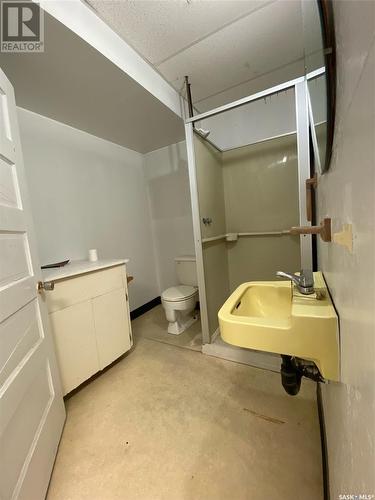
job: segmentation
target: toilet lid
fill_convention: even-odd
[[[178,301],[190,298],[192,296],[196,293],[197,289],[196,287],[185,285],[177,285],[179,286],[174,286],[167,289],[162,293],[162,299],[169,301]]]

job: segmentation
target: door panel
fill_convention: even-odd
[[[39,299],[36,282],[41,279],[40,265],[37,257],[30,211],[26,188],[13,88],[0,69],[0,288],[0,471],[0,498],[4,500],[24,498],[31,500],[44,499],[65,417],[65,413],[55,355],[49,331],[45,306]]]
[[[0,158],[0,176],[1,180],[0,203],[2,206],[6,206],[14,208],[20,208],[19,203],[20,205],[19,195],[15,181],[16,177],[15,166],[4,160],[5,159]]]
[[[0,262],[6,262],[8,265],[0,267],[0,287],[13,284],[19,280],[30,276],[29,261],[27,243],[24,234],[14,233],[16,234],[0,234]]]
[[[9,82],[4,80],[5,76],[3,72],[1,77],[2,85],[0,85],[0,150],[3,157],[9,164],[14,165],[16,157],[16,150],[13,139],[10,111],[9,106],[12,108],[13,104],[12,99],[14,100],[13,90]]]
[[[4,498],[11,498],[25,462],[25,457],[32,453],[32,447],[34,436],[38,434],[39,427],[43,426],[54,397],[51,384],[51,375],[49,365],[41,350],[35,350],[28,359],[23,369],[24,377],[17,377],[16,383],[11,384],[2,404],[7,408],[7,412],[2,415],[0,431],[1,436],[0,443],[0,448],[7,458],[2,465],[2,473],[4,481],[2,488],[2,494]]]
[[[18,365],[31,349],[35,347],[36,343],[41,341],[41,330],[39,326],[38,315],[35,301],[33,301],[21,309],[16,315],[12,315],[0,324],[0,385],[2,385],[11,373]]]
[[[35,279],[33,276],[26,279],[19,280],[8,286],[0,288],[1,299],[0,320],[1,322],[10,316],[16,311],[20,310],[24,305],[35,299],[36,287]]]

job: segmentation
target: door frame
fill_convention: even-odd
[[[307,221],[306,212],[306,193],[305,180],[310,177],[309,120],[307,78],[303,76],[248,96],[192,117],[185,117],[185,133],[187,152],[194,237],[199,293],[202,327],[202,336],[203,344],[211,343],[211,336],[209,330],[205,278],[204,274],[203,247],[201,232],[198,192],[193,129],[196,122],[223,113],[285,90],[294,88],[295,98],[296,127],[297,143],[298,169],[299,213],[299,222],[301,226],[310,226],[311,222]],[[300,235],[300,255],[302,268],[312,269],[312,235]],[[218,146],[211,144],[219,150]]]
[[[203,250],[200,221],[200,216],[197,179],[196,171],[195,156],[194,141],[193,122],[185,123],[185,129],[187,153],[189,178],[193,225],[194,241],[196,259],[197,277],[199,292],[199,297],[202,333],[202,340],[203,344],[210,343],[210,338],[208,318],[208,313],[205,280],[204,273]]]

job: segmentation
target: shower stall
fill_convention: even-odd
[[[312,235],[292,235],[289,230],[293,226],[307,226],[311,224],[306,215],[306,179],[310,178],[309,119],[309,99],[306,78],[301,77],[185,120],[195,245],[200,298],[203,344],[210,344],[218,338],[218,311],[233,290],[241,283],[256,280],[273,280],[277,270],[296,272],[302,268],[313,269]]]

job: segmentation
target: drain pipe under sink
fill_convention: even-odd
[[[294,396],[298,394],[300,390],[302,377],[304,376],[317,382],[323,382],[324,380],[315,364],[309,361],[287,355],[281,355],[282,361],[280,373],[281,373],[281,379],[282,385],[288,394]]]

